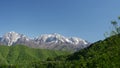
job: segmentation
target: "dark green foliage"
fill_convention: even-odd
[[[79,63],[80,67],[85,67],[83,66],[90,68],[98,68],[96,67],[101,68],[119,68],[120,66],[120,56],[119,58],[120,54],[120,35],[117,35],[113,36],[104,40],[105,41],[99,41],[93,44],[88,48],[82,50],[73,54],[73,55],[68,56],[67,60],[70,61],[75,61]]]

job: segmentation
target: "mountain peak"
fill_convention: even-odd
[[[13,44],[15,42],[20,38],[20,34],[13,31],[9,32],[4,35],[3,34],[2,41],[6,41],[6,44],[9,46]]]
[[[25,35],[17,33],[18,32],[12,31],[10,32],[9,32],[3,35],[2,39],[0,40],[3,41],[4,41],[5,45],[11,46],[12,45],[17,42],[17,40],[21,38],[22,39],[28,40],[30,39],[25,36]]]
[[[57,33],[52,33],[54,34],[44,34],[40,36],[37,38],[34,39],[38,42],[38,41],[42,42],[41,41],[45,43],[53,43],[53,42],[58,44],[59,43],[68,43],[74,45],[79,45],[80,43],[84,44],[88,44],[89,43],[84,40],[76,37],[70,37],[72,38],[66,37],[65,37]]]

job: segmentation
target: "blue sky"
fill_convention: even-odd
[[[38,36],[42,34],[59,33],[65,36],[69,37],[73,36],[82,38],[91,42],[94,42],[104,38],[103,34],[105,33],[103,32],[109,31],[110,24],[111,20],[116,20],[117,18],[120,14],[120,0],[0,0],[0,35],[2,35],[7,32],[12,31],[16,31],[16,32],[24,34],[30,37],[34,37]]]

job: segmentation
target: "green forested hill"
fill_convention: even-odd
[[[81,67],[90,68],[120,68],[120,35],[117,35],[113,36],[104,40],[105,41],[99,41],[93,44],[88,48],[81,50],[80,51],[73,54],[69,56],[68,57],[67,59],[69,62],[74,61],[73,66],[74,66],[78,67],[76,66],[83,68]]]
[[[23,64],[32,62],[37,61],[45,61],[49,56],[49,58],[53,58],[57,56],[64,55],[70,54],[68,53],[70,52],[57,51],[53,50],[55,51],[51,50],[43,49],[36,49],[27,47],[23,45],[17,45],[13,46],[9,46],[11,47],[7,46],[0,46],[0,65],[7,65],[11,64],[14,65],[19,64]]]

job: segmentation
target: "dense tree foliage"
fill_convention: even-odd
[[[103,41],[99,41],[93,44],[89,47],[73,54],[73,55],[68,56],[67,60],[70,61],[77,61],[75,62],[79,63],[79,66],[82,68],[82,67],[93,68],[98,68],[96,67],[101,68],[119,68],[120,66],[120,56],[119,58],[120,54],[120,33],[119,35],[111,36],[111,37],[106,39]],[[77,66],[76,63],[75,66]]]

